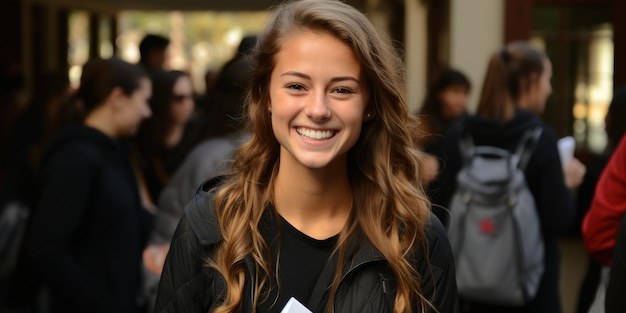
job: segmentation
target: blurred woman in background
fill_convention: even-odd
[[[444,152],[445,140],[444,136],[450,124],[457,119],[467,114],[467,102],[471,88],[471,84],[468,78],[461,72],[452,68],[447,68],[441,72],[429,87],[425,100],[419,113],[420,119],[424,126],[425,135],[421,140],[421,145],[426,153],[425,162],[427,186],[427,194],[432,198],[439,188],[439,170],[444,167]],[[433,206],[433,211],[446,226],[449,222],[449,216],[446,210],[438,206]]]
[[[143,123],[135,140],[135,150],[133,154],[135,164],[142,187],[142,196],[146,207],[156,209],[155,205],[162,188],[169,181],[170,177],[185,157],[180,154],[180,149],[187,133],[187,126],[192,117],[194,110],[193,86],[190,76],[184,72],[155,70],[149,73],[153,88],[153,93],[149,103],[153,114],[151,118]]]
[[[544,272],[536,295],[525,305],[518,307],[493,305],[471,301],[460,294],[462,312],[508,312],[557,313],[562,312],[559,290],[559,264],[560,260],[558,236],[564,233],[574,221],[575,211],[574,198],[571,190],[580,185],[585,171],[585,166],[573,157],[569,163],[562,166],[557,147],[558,135],[537,117],[544,109],[546,101],[552,90],[551,85],[552,65],[547,55],[527,42],[519,41],[508,44],[492,54],[488,66],[476,114],[459,120],[451,126],[446,136],[445,154],[447,158],[442,175],[441,191],[432,199],[435,204],[447,207],[456,187],[456,177],[463,164],[459,143],[462,138],[471,138],[476,146],[482,145],[493,146],[514,152],[521,138],[530,130],[541,128],[542,131],[524,172],[526,181],[535,201],[542,227],[542,234],[545,246]]]
[[[38,207],[33,219],[27,248],[29,258],[35,266],[34,270],[41,276],[50,295],[50,306],[48,312],[84,312],[137,313],[137,293],[140,285],[142,253],[151,223],[151,216],[142,207],[136,178],[127,157],[127,151],[120,140],[135,135],[142,121],[152,114],[147,102],[151,94],[151,84],[146,74],[141,68],[118,59],[92,59],[84,66],[79,89],[74,97],[82,111],[81,124],[66,127],[53,139],[43,158],[41,175],[42,191]]]

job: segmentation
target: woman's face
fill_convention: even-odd
[[[542,73],[537,80],[535,80],[530,89],[530,105],[529,109],[534,112],[540,114],[544,112],[545,106],[547,99],[552,92],[551,80],[552,76],[552,64],[548,59],[544,59],[544,68]]]
[[[359,137],[366,112],[368,93],[362,69],[351,48],[343,42],[326,32],[304,30],[298,32],[285,40],[280,51],[275,57],[275,66],[270,79],[270,101],[271,121],[274,134],[281,146],[280,155],[281,167],[302,166],[310,169],[323,168],[337,162],[345,162],[348,150],[354,145]]]
[[[441,113],[442,117],[448,121],[452,121],[461,115],[466,111],[467,102],[468,98],[468,90],[465,86],[459,85],[450,85],[438,94],[438,99],[441,105]]]
[[[175,125],[181,126],[186,124],[192,116],[195,105],[193,97],[193,88],[191,79],[187,76],[180,76],[173,87],[172,94],[172,100],[170,109],[171,111],[171,117],[173,120]]]
[[[150,79],[146,78],[142,78],[138,88],[129,96],[123,96],[122,99],[125,103],[120,106],[120,112],[118,120],[121,129],[119,130],[120,136],[132,136],[136,134],[142,121],[151,116],[152,113],[148,101],[151,96],[152,91]]]

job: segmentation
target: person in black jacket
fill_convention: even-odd
[[[521,307],[492,306],[482,303],[471,302],[460,294],[463,312],[509,312],[558,313],[562,311],[559,290],[559,263],[558,236],[566,231],[574,220],[576,210],[571,189],[577,187],[581,182],[586,169],[575,157],[566,165],[562,166],[557,148],[557,135],[536,116],[543,111],[546,100],[551,92],[550,78],[552,73],[550,60],[545,54],[527,42],[513,42],[493,54],[489,63],[476,115],[461,119],[451,126],[446,136],[445,155],[446,162],[438,191],[435,195],[433,202],[447,208],[456,187],[455,177],[463,165],[459,148],[459,141],[467,135],[471,136],[475,145],[486,145],[500,147],[513,152],[523,134],[527,131],[539,127],[543,130],[525,170],[526,181],[535,201],[541,223],[542,234],[545,242],[545,256],[544,273],[536,296],[528,303]]]
[[[50,296],[48,312],[79,312],[136,313],[138,307],[136,301],[140,280],[141,257],[151,222],[149,213],[141,206],[137,182],[127,157],[126,151],[119,139],[134,135],[142,120],[150,116],[151,112],[147,102],[151,92],[151,85],[146,74],[141,68],[118,59],[93,59],[84,65],[79,89],[76,95],[84,114],[81,123],[65,127],[52,141],[43,157],[41,175],[41,193],[38,207],[32,221],[27,247],[28,258],[35,266],[34,270],[41,274]]]
[[[467,103],[469,94],[471,90],[471,84],[468,78],[461,71],[451,68],[447,68],[439,73],[434,81],[430,84],[419,114],[418,114],[422,120],[426,135],[422,141],[423,150],[427,153],[426,163],[432,170],[426,178],[428,183],[431,187],[439,185],[436,181],[439,171],[444,166],[442,158],[436,157],[442,154],[445,133],[449,125],[459,118],[467,115]],[[445,225],[449,225],[449,216],[448,212],[440,207],[434,206],[433,211]],[[435,191],[427,188],[428,195]]]
[[[333,0],[301,0],[278,5],[268,26],[260,35],[252,56],[255,67],[248,95],[248,117],[251,139],[236,151],[229,175],[206,182],[188,205],[171,242],[158,289],[155,312],[281,312],[287,304],[299,304],[314,312],[459,312],[453,257],[443,224],[430,211],[429,202],[421,186],[421,153],[417,148],[417,120],[408,110],[402,83],[402,65],[388,38],[381,36],[363,14],[345,3]]]

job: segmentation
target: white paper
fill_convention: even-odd
[[[285,306],[282,310],[281,313],[313,313],[310,310],[293,297],[291,297]]]
[[[561,160],[562,166],[565,167],[573,157],[575,148],[575,141],[573,137],[571,136],[567,136],[558,140],[558,147],[559,153]]]

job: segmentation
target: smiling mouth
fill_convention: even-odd
[[[332,137],[336,134],[336,131],[330,130],[315,130],[304,128],[296,128],[296,132],[300,135],[309,139],[319,140],[328,139]]]

